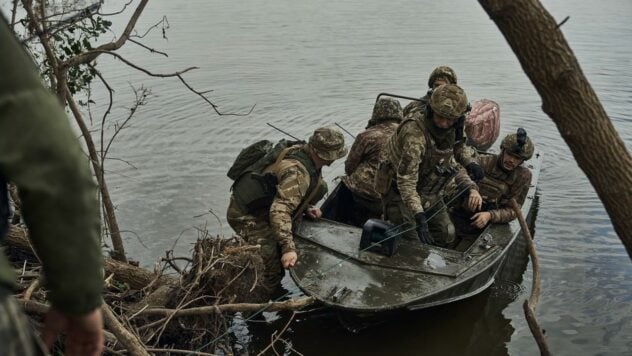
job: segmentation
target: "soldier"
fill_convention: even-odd
[[[453,69],[447,66],[438,66],[431,73],[428,80],[428,89],[426,95],[419,99],[421,101],[412,101],[404,108],[403,113],[404,117],[407,117],[412,114],[416,113],[422,113],[430,98],[433,90],[442,85],[447,84],[457,84],[457,76]]]
[[[372,115],[365,130],[356,137],[345,163],[345,171],[347,175],[342,178],[343,185],[350,191],[354,203],[350,219],[352,224],[361,227],[368,218],[380,218],[382,214],[381,196],[375,191],[374,186],[375,175],[381,153],[387,140],[395,131],[402,118],[402,109],[399,101],[388,98],[381,98],[375,103]]]
[[[457,204],[456,208],[451,209],[451,216],[455,225],[459,242],[455,248],[460,251],[465,251],[489,223],[508,223],[517,217],[509,204],[510,199],[514,198],[519,205],[523,204],[531,182],[532,174],[522,163],[531,158],[534,152],[534,145],[524,129],[519,128],[516,133],[506,136],[501,143],[501,153],[497,155],[492,154],[479,156],[479,161],[485,172],[485,177],[478,184],[483,203],[480,209],[472,209],[466,204]]]
[[[462,167],[457,164],[454,158],[455,132],[454,125],[464,113],[467,105],[467,98],[462,89],[456,85],[447,84],[439,87],[434,91],[424,112],[416,116],[407,118],[402,122],[386,144],[385,155],[382,159],[376,175],[375,188],[383,197],[385,219],[397,225],[404,223],[416,227],[415,231],[409,231],[405,236],[409,238],[418,237],[422,242],[447,247],[454,242],[454,227],[445,208],[443,197],[445,185],[456,173],[456,182],[462,187],[470,191],[468,201],[474,208],[482,203],[476,186]]]
[[[100,238],[99,206],[96,197],[97,192],[88,164],[57,98],[42,85],[40,77],[25,51],[21,47],[1,14],[0,16],[0,67],[3,73],[0,78],[0,175],[14,183],[19,189],[22,213],[29,230],[29,237],[42,263],[47,285],[50,291],[48,295],[51,305],[43,326],[42,339],[50,348],[60,332],[65,334],[65,355],[100,355],[103,346],[102,318],[101,313],[103,277]],[[44,351],[15,300],[11,297],[15,276],[5,257],[0,255],[0,355],[41,355]]]
[[[438,66],[431,73],[428,80],[428,90],[425,96],[418,101],[412,101],[404,108],[403,112],[404,118],[413,117],[417,117],[423,114],[432,94],[433,90],[444,84],[457,84],[457,77],[455,71],[451,68],[447,66]],[[483,170],[476,160],[477,151],[472,147],[466,145],[466,138],[464,132],[465,117],[459,119],[455,125],[456,139],[456,143],[454,147],[455,155],[455,159],[465,168],[472,179],[476,182],[483,178],[484,174]],[[468,104],[466,111],[469,111],[469,102]]]
[[[262,173],[276,180],[276,186],[268,187],[258,186],[252,183],[236,184],[233,189],[227,213],[228,221],[231,227],[251,244],[257,244],[261,246],[260,252],[265,264],[264,284],[271,289],[279,285],[284,273],[284,269],[294,266],[298,258],[293,240],[292,229],[293,222],[304,214],[311,218],[321,218],[321,210],[310,205],[324,195],[321,168],[346,155],[348,151],[344,144],[344,138],[341,132],[333,128],[323,127],[314,131],[307,144],[290,147],[282,151],[276,161],[264,169]],[[248,196],[258,196],[256,189],[268,189],[271,200],[263,206],[256,208],[249,208]],[[247,195],[239,194],[245,191],[251,192]]]

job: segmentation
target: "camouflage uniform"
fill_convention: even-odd
[[[297,251],[293,241],[292,228],[293,220],[300,216],[307,207],[305,200],[311,196],[310,192],[315,189],[319,189],[321,198],[324,194],[320,188],[322,179],[320,169],[314,172],[318,177],[310,176],[310,171],[306,166],[305,162],[295,158],[300,154],[304,157],[310,157],[310,150],[323,160],[333,161],[346,155],[347,150],[344,146],[344,136],[334,128],[319,128],[314,132],[307,145],[295,146],[290,155],[279,162],[271,165],[264,169],[263,173],[273,173],[277,180],[276,193],[270,206],[249,213],[240,208],[232,194],[227,214],[227,218],[230,226],[251,244],[257,244],[261,246],[260,252],[266,267],[264,278],[264,284],[272,289],[279,284],[284,274],[281,262],[281,254]],[[320,182],[313,186],[312,181]]]
[[[404,108],[403,112],[403,116],[407,117],[412,114],[417,113],[423,113],[432,93],[432,91],[435,86],[435,81],[438,79],[442,79],[448,84],[457,84],[457,78],[456,74],[453,69],[447,66],[439,66],[434,69],[431,73],[428,80],[428,87],[429,89],[425,96],[424,96],[418,101],[412,101]]]
[[[436,129],[431,119],[421,114],[413,118],[408,118],[400,125],[388,141],[376,176],[375,187],[383,196],[385,218],[398,225],[404,223],[415,225],[413,217],[419,213],[427,213],[429,231],[439,244],[446,246],[454,241],[454,227],[444,206],[443,197],[445,185],[456,171],[456,181],[462,187],[476,187],[465,171],[454,159],[454,127],[442,131]],[[459,92],[465,100],[458,103],[463,107],[453,108],[458,112],[464,111],[467,101],[461,89],[455,85],[447,85],[440,91],[435,91],[432,98],[437,103],[447,100],[453,101],[454,93],[447,97],[442,97],[445,91]],[[416,232],[411,230],[405,236],[409,238],[417,238]],[[444,117],[448,114],[440,112]]]
[[[369,218],[380,218],[383,210],[380,195],[375,191],[374,186],[375,175],[379,161],[380,156],[386,142],[395,131],[402,118],[402,109],[398,100],[382,98],[374,106],[373,113],[366,130],[357,136],[351,148],[345,163],[345,171],[347,175],[342,178],[343,183],[350,191],[352,195],[354,206],[351,216],[352,224],[360,226]]]
[[[524,202],[531,183],[532,175],[530,170],[521,165],[510,171],[505,170],[501,163],[502,153],[498,155],[482,155],[477,159],[485,172],[485,176],[482,181],[478,183],[480,196],[484,199],[481,211],[488,211],[491,215],[490,223],[506,223],[515,219],[516,215],[508,202],[513,198],[521,206]],[[471,225],[471,218],[475,213],[465,208],[464,199],[455,208],[451,209],[451,217],[455,225],[459,242],[456,249],[460,251],[465,251],[479,235],[482,230]],[[533,153],[533,144],[529,138],[526,146],[518,154],[525,160],[530,158]],[[516,133],[508,136],[503,140],[502,151],[511,151],[511,147],[515,142]]]
[[[435,81],[441,79],[450,84],[457,84],[457,76],[453,69],[447,66],[438,66],[431,73],[428,80],[428,92],[418,101],[411,101],[403,110],[403,114],[404,118],[414,118],[419,119],[425,115],[426,107],[427,106],[435,86]],[[476,162],[476,157],[477,153],[475,148],[466,144],[466,138],[462,131],[456,133],[461,136],[456,139],[457,143],[454,146],[456,161],[465,167],[471,163]]]

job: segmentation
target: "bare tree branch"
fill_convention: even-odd
[[[137,21],[146,5],[149,0],[141,0],[135,11],[129,21],[124,31],[116,41],[101,45],[94,50],[86,52],[71,58],[61,63],[61,67],[66,68],[83,64],[88,63],[97,58],[102,53],[119,49],[126,42],[135,26]],[[27,1],[29,0],[22,0]]]
[[[105,13],[97,12],[97,14],[104,17],[109,16],[117,15],[120,14],[125,11],[128,6],[134,1],[132,0],[130,0],[130,1],[125,4],[124,4],[123,8],[119,11],[111,13]]]
[[[145,45],[140,42],[135,40],[131,38],[127,39],[131,42],[136,44],[148,50],[152,53],[157,53],[162,55],[166,57],[168,57],[168,54],[164,52],[156,50]]]
[[[141,38],[143,38],[148,34],[155,28],[162,24],[162,34],[164,39],[167,39],[166,34],[166,29],[169,29],[170,27],[169,23],[166,16],[163,16],[162,20],[157,23],[149,28],[143,35],[134,34],[132,37]]]
[[[259,303],[248,303],[226,304],[213,306],[197,307],[185,309],[150,308],[143,311],[140,315],[174,316],[172,317],[199,315],[207,315],[216,314],[224,312],[253,312],[263,310],[268,311],[297,310],[314,303],[313,297],[302,297],[295,299],[291,299],[281,302]]]

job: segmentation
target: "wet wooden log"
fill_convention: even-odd
[[[525,239],[527,243],[528,249],[532,264],[533,274],[533,278],[531,291],[529,299],[524,301],[523,308],[528,325],[540,350],[541,356],[547,356],[552,355],[547,344],[543,329],[539,325],[535,316],[535,310],[539,300],[540,286],[540,281],[539,262],[531,234],[525,219],[517,202],[512,198],[510,201],[511,206],[515,213],[519,222]]]
[[[294,311],[299,310],[316,302],[313,297],[302,297],[295,299],[291,299],[281,302],[257,303],[243,303],[225,304],[213,306],[198,307],[182,309],[149,308],[139,312],[140,315],[165,316],[195,316],[213,314],[218,314],[224,312],[251,312],[264,311],[268,312],[279,311]]]
[[[161,285],[170,285],[174,286],[178,284],[178,279],[173,277],[163,275],[159,276],[152,271],[110,258],[104,258],[104,269],[107,276],[114,274],[117,281],[125,283],[132,289],[138,290],[146,287],[153,282],[156,288]],[[35,255],[34,251],[27,237],[26,230],[14,225],[10,229],[6,237],[5,242],[7,245],[30,253]]]

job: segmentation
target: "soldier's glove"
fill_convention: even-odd
[[[485,177],[485,173],[483,169],[478,163],[472,162],[466,166],[467,173],[473,181],[477,183],[479,182]]]
[[[416,231],[421,242],[427,244],[433,245],[435,242],[431,235],[429,231],[425,213],[421,212],[414,216],[416,224]]]

